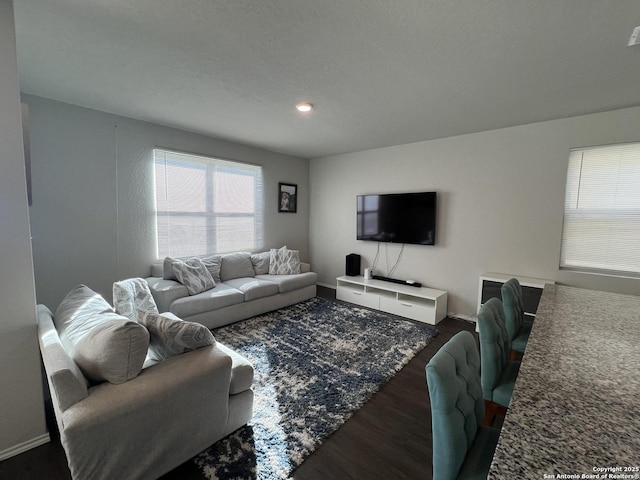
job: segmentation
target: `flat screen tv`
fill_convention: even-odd
[[[416,193],[403,193],[368,195],[357,195],[357,239],[384,242],[426,245],[434,245],[436,232],[436,192],[420,192]]]

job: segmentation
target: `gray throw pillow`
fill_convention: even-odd
[[[300,274],[300,268],[299,251],[295,250],[288,250],[286,246],[285,246],[280,249],[270,249],[270,255],[269,274],[274,275],[285,275]]]
[[[201,259],[210,273],[215,283],[221,283],[220,276],[221,261],[222,257],[221,255],[209,255],[205,256],[196,257]],[[178,260],[171,257],[165,257],[163,264],[163,279],[168,280],[177,280],[171,264],[176,261],[184,261],[187,259],[182,259]],[[190,258],[196,258],[195,256]]]
[[[88,379],[95,383],[107,381],[116,385],[136,377],[142,369],[149,343],[149,333],[143,326],[115,313],[111,307],[101,296],[84,285],[79,285],[68,293],[56,310],[54,321],[62,343],[68,353]]]
[[[150,335],[149,358],[159,361],[209,345],[215,345],[216,341],[210,330],[203,325],[193,322],[183,321],[172,313],[166,312],[161,314],[149,312],[145,312],[140,316],[140,321],[148,330]]]
[[[210,273],[200,258],[196,257],[192,257],[184,261],[178,260],[172,260],[171,265],[178,282],[182,283],[188,290],[189,295],[194,295],[215,287],[215,283]]]
[[[264,252],[260,253],[251,255],[251,260],[256,275],[261,275],[268,274],[269,272],[270,256],[270,252]]]

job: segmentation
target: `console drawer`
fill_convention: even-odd
[[[397,315],[415,320],[432,324],[435,324],[435,307],[416,302],[409,301],[402,299],[381,298],[380,303],[380,310]]]
[[[380,309],[380,299],[379,295],[370,293],[355,289],[338,287],[336,294],[337,300],[345,301],[373,309]]]

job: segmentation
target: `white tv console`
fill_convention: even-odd
[[[337,280],[336,299],[352,303],[430,324],[435,325],[446,317],[447,307],[447,292],[440,290],[422,287],[416,287],[373,279],[369,281],[362,276],[339,276]]]

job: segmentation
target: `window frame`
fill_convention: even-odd
[[[640,263],[634,262],[629,263],[628,258],[622,262],[614,260],[616,256],[624,257],[624,250],[628,244],[625,240],[634,238],[634,234],[618,236],[623,240],[623,246],[611,238],[615,238],[614,230],[638,228],[640,220],[640,200],[631,197],[632,206],[625,205],[629,200],[616,204],[619,197],[623,196],[626,185],[618,179],[625,178],[622,172],[624,159],[630,159],[632,168],[640,172],[640,141],[575,148],[570,149],[568,161],[559,266],[560,270],[604,275],[622,278],[640,278]],[[578,222],[595,227],[590,231],[601,235],[606,248],[598,248],[597,252],[602,251],[604,258],[598,261],[590,259],[589,255],[581,255],[576,253],[580,246],[575,246],[582,238],[588,239],[585,226],[579,226]],[[593,183],[594,174],[585,175],[585,184],[590,177],[591,183],[583,189],[583,168],[605,168],[607,176],[616,177],[616,181],[608,183],[604,180]],[[633,189],[640,191],[640,175],[631,175]],[[593,154],[601,149],[600,156],[585,160],[585,153]],[[580,207],[581,195],[585,198],[588,206]],[[640,247],[632,250],[640,255]],[[603,223],[609,225],[608,229],[602,227]],[[609,234],[601,233],[609,229]],[[576,230],[584,235],[575,234]],[[585,161],[591,162],[585,167]],[[570,228],[575,229],[572,234]],[[627,255],[633,259],[634,255]]]
[[[264,240],[264,174],[262,165],[206,155],[184,152],[155,146],[153,150],[154,186],[154,211],[156,223],[155,233],[157,258],[228,253],[241,250],[257,251],[263,248]],[[169,204],[166,210],[159,210],[159,198],[158,171],[158,164],[164,165],[164,183],[165,195],[164,202],[169,202],[167,190],[170,181],[167,174],[167,165],[180,166],[204,171],[204,210],[173,210]],[[253,194],[254,202],[252,211],[226,211],[218,210],[215,202],[216,184],[214,177],[216,173],[229,173],[253,177]],[[185,255],[172,253],[171,219],[181,217],[204,218],[206,240],[204,244],[204,251],[192,251]],[[252,245],[239,243],[236,247],[228,248],[220,247],[219,237],[220,229],[218,219],[253,218]],[[167,246],[162,248],[160,239],[163,220],[166,228]]]

